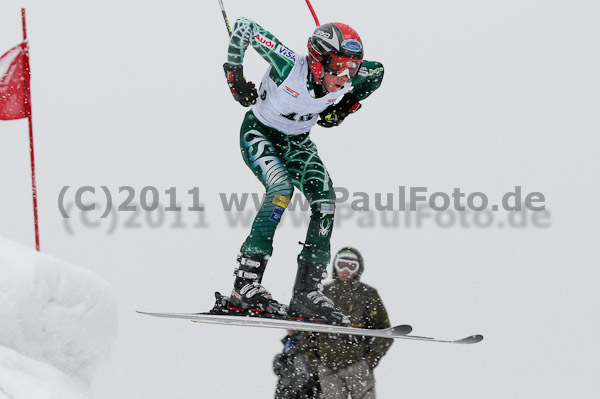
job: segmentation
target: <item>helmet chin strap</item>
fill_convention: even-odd
[[[319,80],[322,86],[325,91],[325,92],[329,92],[328,91],[325,84],[325,77],[326,71],[325,73],[325,68],[322,64],[322,69],[321,78],[319,78]]]
[[[314,82],[322,87],[324,93],[328,93],[328,91],[326,88],[324,79],[325,75],[324,67],[322,65],[322,73],[320,78],[317,78],[315,74],[312,71],[310,72],[312,76]]]
[[[325,82],[325,76],[327,72],[326,71],[325,64],[327,61],[325,57],[324,57],[321,63],[321,78],[319,79],[325,91],[326,92],[328,93],[329,92],[326,87]]]

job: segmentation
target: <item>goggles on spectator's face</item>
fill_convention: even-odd
[[[358,261],[353,260],[341,259],[337,259],[335,262],[334,267],[336,271],[341,272],[345,270],[347,270],[351,273],[355,273],[359,270],[360,264]]]
[[[326,72],[339,77],[346,76],[350,79],[354,78],[357,74],[362,64],[362,60],[358,59],[352,59],[345,57],[335,55],[331,55],[328,59],[326,63],[325,68]]]

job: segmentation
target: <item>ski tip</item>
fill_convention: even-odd
[[[139,314],[147,315],[152,316],[156,316],[157,314],[152,312],[148,312],[136,310],[135,312]]]
[[[472,335],[456,341],[454,341],[454,343],[463,344],[474,344],[482,341],[484,337],[482,335],[476,334],[478,335]]]
[[[411,333],[412,331],[412,326],[408,325],[398,325],[391,328],[391,331],[393,335],[407,335]]]
[[[170,313],[165,313],[149,312],[136,310],[136,314],[137,313],[150,316],[159,317],[176,317],[185,315],[186,314]]]

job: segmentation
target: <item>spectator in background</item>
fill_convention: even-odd
[[[375,382],[373,371],[392,344],[393,339],[358,336],[339,334],[312,333],[306,335],[303,345],[308,360],[313,368],[317,369],[324,399],[346,399],[349,394],[352,398],[371,399],[376,397]],[[389,328],[390,324],[386,310],[376,290],[359,281],[364,269],[363,259],[359,251],[351,247],[345,247],[338,252],[333,261],[333,281],[325,285],[323,293],[333,300],[336,307],[344,314],[349,316],[352,327],[365,328]]]
[[[273,361],[273,370],[278,377],[278,381],[275,395],[275,399],[318,399],[322,397],[318,378],[316,370],[312,370],[305,355],[302,343],[302,333],[292,330],[288,330],[288,335],[282,339],[284,346],[283,352],[277,355]]]

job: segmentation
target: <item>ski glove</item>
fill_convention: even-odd
[[[346,93],[338,103],[330,106],[320,113],[320,118],[317,122],[320,126],[328,128],[336,126],[339,126],[348,115],[357,111],[362,106],[354,94],[350,93]]]
[[[272,365],[274,373],[279,377],[284,377],[291,366],[293,367],[293,362],[290,362],[289,355],[281,353],[277,354],[273,360],[273,365]],[[292,374],[288,372],[287,374]]]
[[[254,83],[246,81],[243,75],[243,67],[240,65],[238,66],[226,63],[223,66],[228,85],[235,100],[239,102],[243,107],[248,107],[256,103],[258,96]]]

